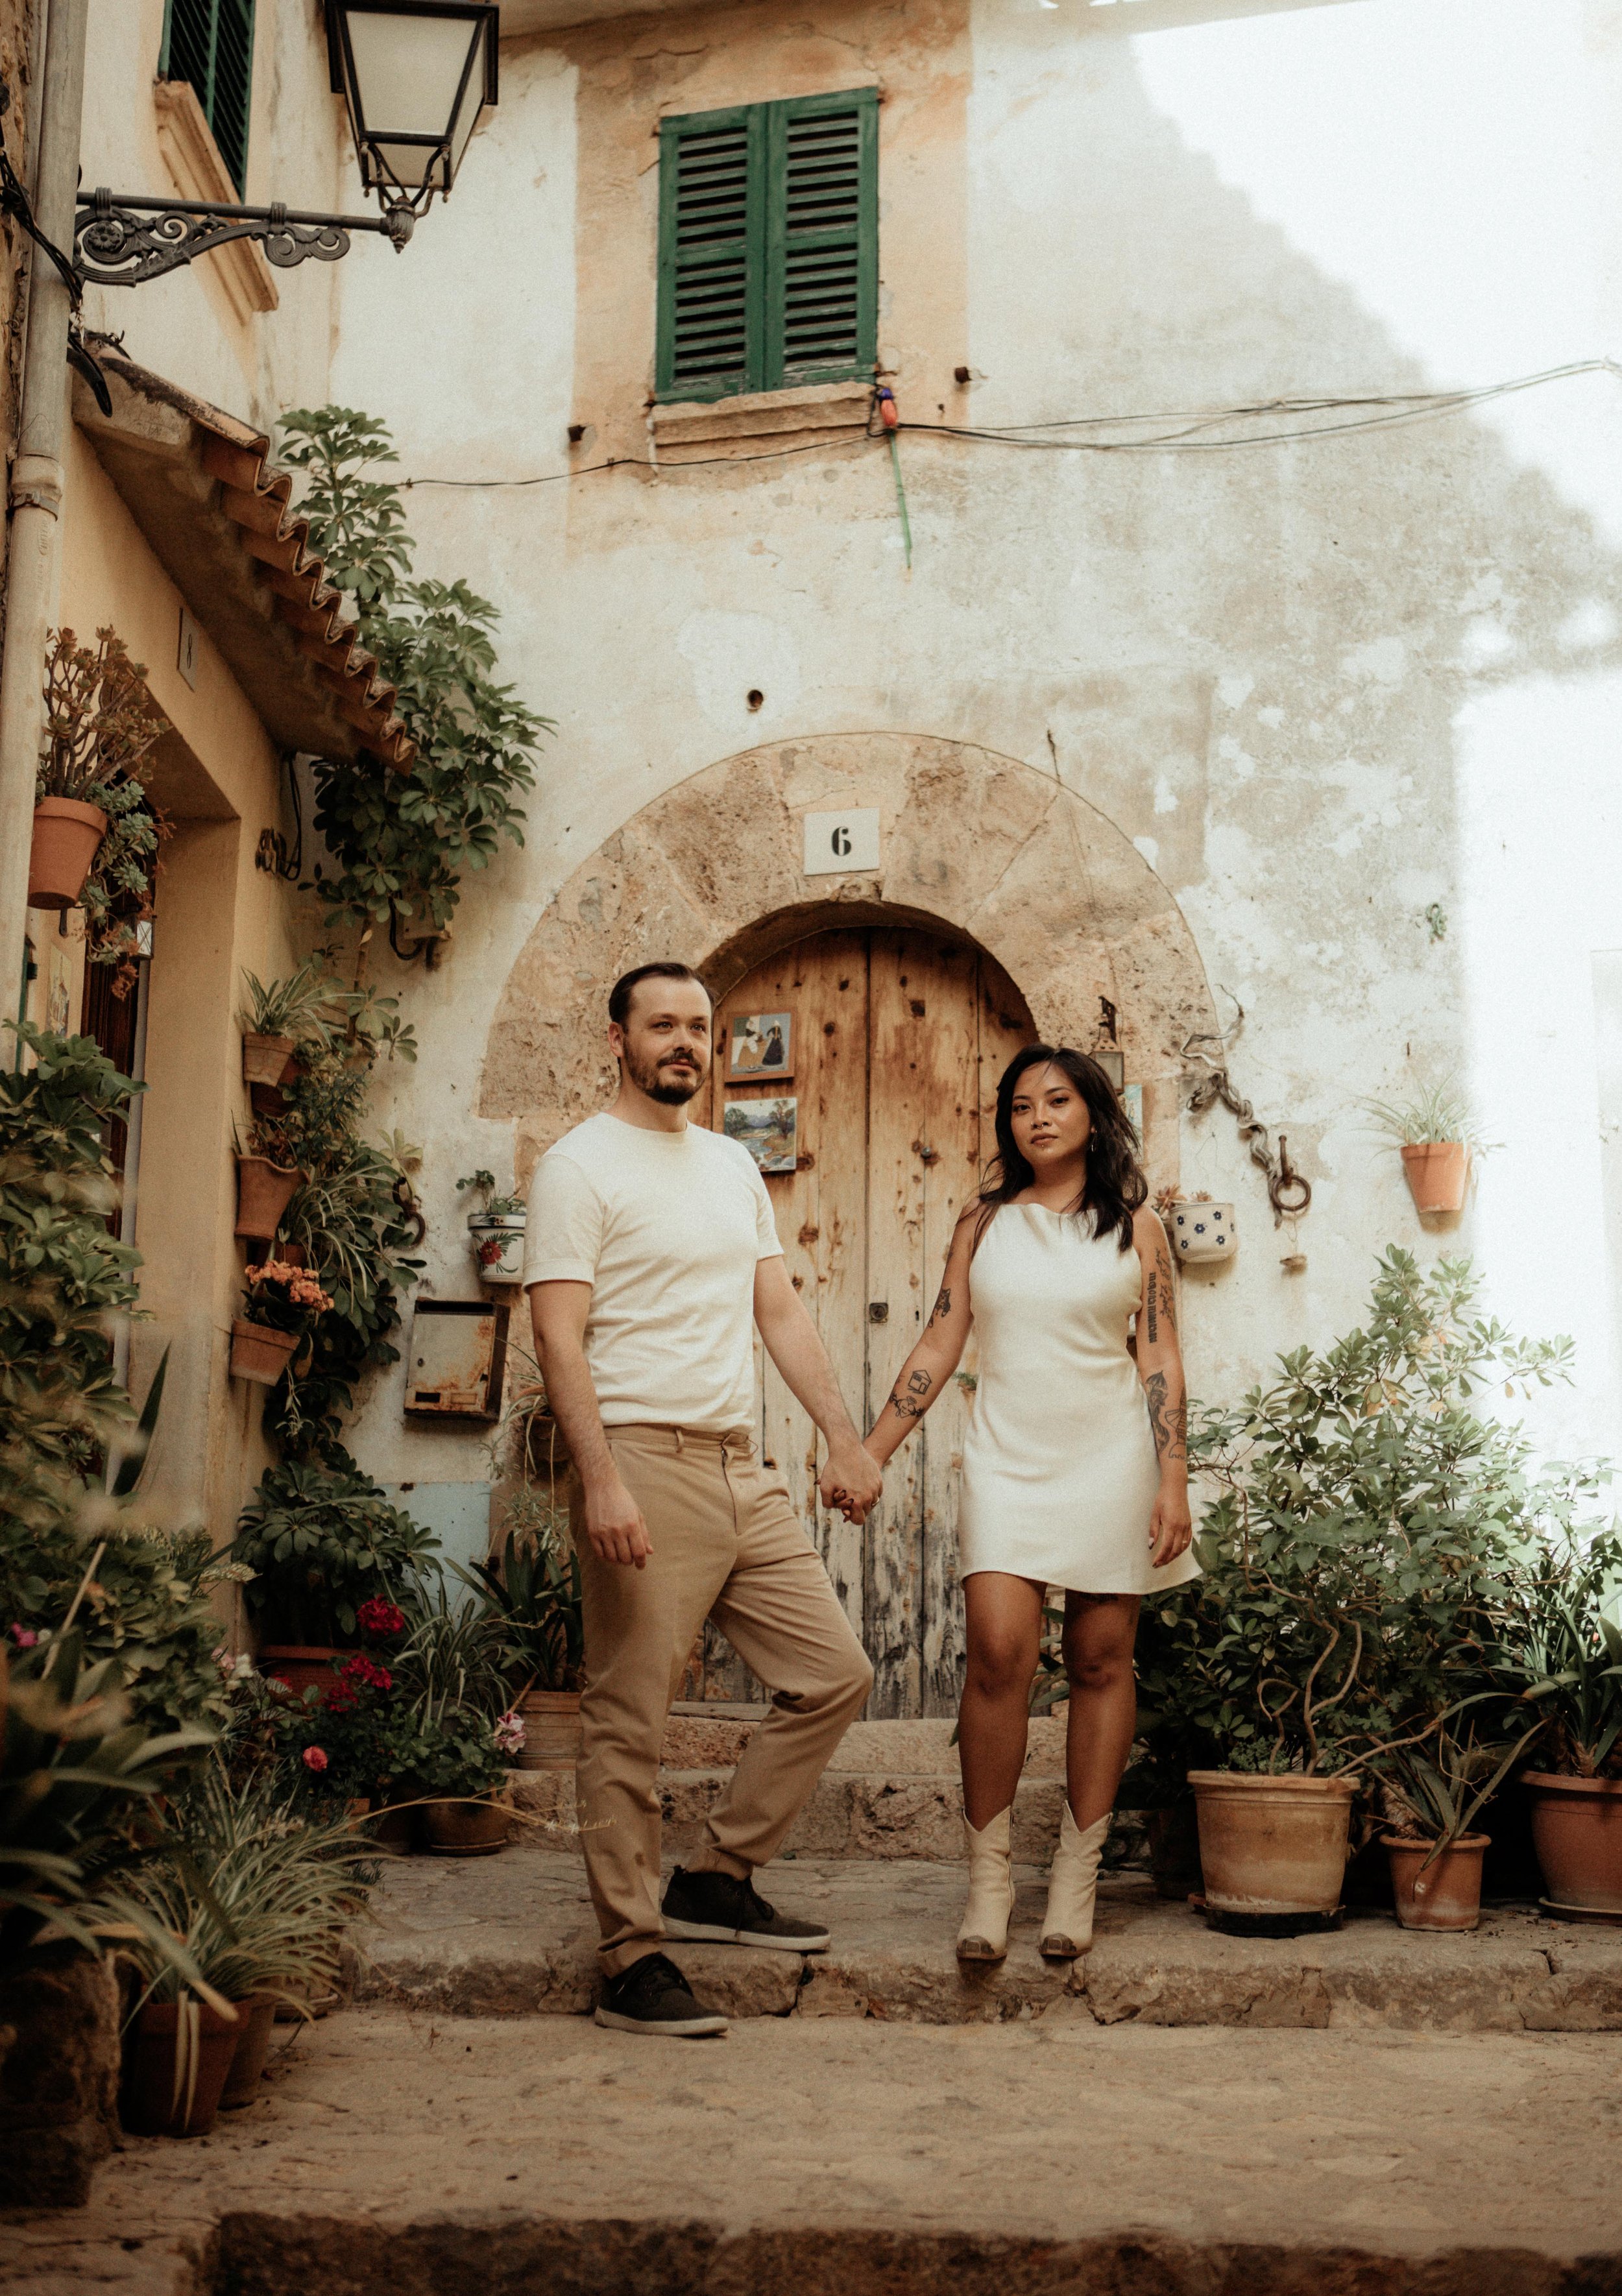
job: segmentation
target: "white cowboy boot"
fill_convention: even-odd
[[[969,1896],[955,1947],[959,1959],[980,1962],[1000,1961],[1005,1956],[1008,1926],[1015,1895],[1012,1874],[1010,1833],[1012,1808],[1000,1813],[978,1831],[964,1818],[970,1871]]]
[[[1108,1812],[1084,1832],[1077,1826],[1067,1796],[1063,1806],[1060,1840],[1051,1868],[1049,1892],[1039,1948],[1044,1956],[1071,1959],[1087,1952],[1092,1945],[1097,1875],[1111,1816]]]

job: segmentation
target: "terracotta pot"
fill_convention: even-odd
[[[1353,1785],[1341,1778],[1196,1770],[1188,1774],[1197,1801],[1200,1850],[1207,1906],[1216,1913],[1251,1917],[1323,1916],[1339,1909],[1346,1866]]]
[[[1469,1184],[1470,1157],[1467,1144],[1458,1142],[1405,1144],[1399,1149],[1405,1176],[1417,1210],[1422,1214],[1455,1213],[1462,1210]]]
[[[468,1800],[435,1800],[425,1802],[422,1814],[429,1853],[438,1856],[472,1857],[494,1854],[505,1847],[512,1825],[512,1812],[508,1807],[492,1799]]]
[[[262,1676],[280,1681],[297,1697],[311,1685],[324,1689],[331,1686],[338,1661],[342,1653],[333,1647],[264,1644],[258,1651],[256,1662]]]
[[[518,1709],[526,1727],[526,1742],[516,1759],[516,1767],[524,1770],[573,1770],[578,1759],[581,1733],[579,1692],[531,1691],[520,1699]]]
[[[1581,1911],[1622,1917],[1622,1781],[1529,1773],[1523,1779],[1530,1797],[1533,1837],[1550,1904],[1562,1910]]]
[[[212,2128],[247,2016],[242,2010],[229,2018],[199,2002],[184,2005],[192,2038],[183,2051],[180,2034],[181,2005],[148,2003],[140,2012],[127,2043],[119,2113],[125,2128],[134,2134],[191,2137],[206,2134]]]
[[[262,1157],[239,1155],[237,1159],[238,1207],[234,1234],[264,1241],[272,1240],[287,1207],[304,1176],[297,1168],[280,1168]]]
[[[261,2094],[260,2083],[274,2033],[276,2002],[273,1997],[259,1994],[236,2005],[242,2023],[220,2102],[221,2110],[238,2110],[256,2103]]]
[[[379,1808],[367,1820],[366,1833],[378,1847],[397,1856],[410,1855],[417,1846],[420,1810],[410,1802],[410,1789],[387,1784],[379,1790]]]
[[[294,1049],[294,1039],[283,1036],[244,1033],[242,1039],[242,1079],[248,1086],[277,1086],[282,1081]]]
[[[108,816],[102,808],[76,800],[47,796],[36,805],[29,857],[28,906],[39,909],[65,910],[77,905],[107,826]]]
[[[1156,1895],[1166,1899],[1184,1899],[1203,1890],[1196,1809],[1191,1802],[1143,1812]]]
[[[272,1386],[281,1378],[300,1341],[301,1334],[280,1332],[238,1317],[233,1322],[230,1368],[232,1377]]]
[[[1397,1918],[1405,1929],[1454,1932],[1475,1930],[1479,1921],[1483,1857],[1490,1840],[1487,1835],[1465,1834],[1432,1859],[1433,1843],[1419,1838],[1386,1835],[1381,1840],[1389,1857]]]

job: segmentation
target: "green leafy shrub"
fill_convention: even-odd
[[[1203,1516],[1196,1549],[1206,1576],[1144,1609],[1138,1660],[1147,1758],[1128,1775],[1142,1801],[1176,1799],[1189,1767],[1329,1771],[1357,1767],[1378,1747],[1421,1738],[1458,1702],[1502,1687],[1498,1669],[1519,1611],[1521,1559],[1575,1538],[1602,1481],[1600,1472],[1564,1469],[1534,1476],[1524,1436],[1476,1407],[1489,1382],[1545,1382],[1569,1374],[1569,1342],[1520,1342],[1472,1310],[1476,1283],[1467,1262],[1444,1261],[1429,1272],[1395,1246],[1380,1261],[1367,1323],[1320,1353],[1304,1349],[1280,1360],[1278,1379],[1250,1392],[1238,1409],[1195,1414],[1190,1464],[1216,1495]]]
[[[145,666],[133,662],[113,629],[102,627],[94,649],[78,646],[70,628],[50,634],[45,658],[45,736],[37,778],[37,799],[56,796],[98,807],[109,818],[79,898],[86,915],[86,948],[90,963],[119,966],[113,994],[124,995],[135,979],[138,925],[151,917],[161,847],[172,827],[142,778],[146,758],[167,729],[167,719],[151,705],[143,683]]]
[[[1622,1538],[1610,1531],[1585,1538],[1567,1533],[1552,1548],[1528,1558],[1517,1574],[1517,1608],[1499,1677],[1542,1719],[1547,1734],[1536,1766],[1556,1774],[1605,1778],[1622,1777],[1622,1628],[1608,1612],[1622,1592]]]
[[[246,1598],[266,1641],[322,1646],[352,1643],[359,1631],[356,1612],[370,1597],[392,1597],[422,1572],[437,1569],[438,1539],[388,1501],[380,1488],[347,1459],[339,1467],[290,1460],[267,1472],[241,1519],[230,1558],[253,1571]]]
[[[535,744],[552,726],[494,679],[496,608],[460,580],[447,583],[417,577],[397,487],[376,473],[397,460],[386,426],[358,411],[332,406],[292,412],[283,418],[280,459],[307,475],[300,508],[332,579],[356,598],[361,638],[397,691],[397,709],[418,749],[413,767],[402,774],[373,759],[318,761],[316,827],[340,863],[338,875],[316,879],[332,922],[436,932],[448,925],[458,902],[460,873],[486,866],[505,841],[521,842],[520,796],[533,786]]]
[[[506,1669],[520,1696],[528,1691],[566,1692],[582,1688],[586,1677],[580,1566],[563,1533],[566,1514],[538,1503],[526,1491],[510,1511],[499,1561],[481,1561],[471,1572],[454,1565],[466,1584],[477,1590],[499,1618]]]
[[[57,1037],[25,1022],[17,1031],[37,1063],[31,1071],[0,1070],[0,1607],[25,1615],[18,1593],[19,1534],[57,1529],[94,1472],[106,1443],[134,1417],[116,1379],[110,1319],[136,1311],[138,1253],[111,1237],[106,1223],[117,1202],[117,1183],[105,1147],[106,1127],[126,1111],[135,1091],[87,1037]]]

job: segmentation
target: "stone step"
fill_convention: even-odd
[[[963,1856],[961,1784],[957,1772],[865,1772],[829,1768],[819,1780],[783,1847],[787,1857],[804,1857],[956,1861]],[[665,1848],[677,1859],[698,1846],[705,1820],[731,1778],[731,1767],[666,1768],[659,1774]],[[531,1823],[520,1835],[526,1844],[554,1849],[566,1845],[576,1822],[574,1775],[567,1770],[512,1773],[512,1800]],[[1058,1838],[1064,1787],[1062,1779],[1027,1772],[1015,1793],[1012,1840],[1016,1857],[1045,1864]]]
[[[1036,1949],[1044,1896],[1040,1873],[1022,1866],[1009,1955],[1003,1965],[965,1974],[952,1950],[963,1898],[963,1870],[929,1861],[806,1857],[775,1864],[760,1877],[769,1900],[826,1922],[834,1939],[828,1953],[807,1956],[731,1946],[671,1944],[668,1949],[702,1995],[731,2015],[869,2018],[940,2025],[1042,2017],[1110,2025],[1364,2028],[1450,2032],[1622,2031],[1622,1930],[1564,1924],[1513,1906],[1489,1909],[1478,1932],[1454,1937],[1405,1933],[1389,1915],[1352,1911],[1339,1933],[1288,1940],[1251,1940],[1216,1934],[1187,1906],[1159,1900],[1141,1879],[1103,1882],[1094,1950],[1077,1964],[1044,1964]],[[458,2016],[584,2014],[595,2002],[597,1930],[577,1856],[534,1849],[481,1859],[405,1858],[388,1866],[351,1973],[358,1998]]]
[[[918,1720],[878,1720],[852,1724],[828,1764],[829,1770],[887,1775],[912,1774],[936,1775],[958,1770],[953,1717]],[[661,1766],[676,1771],[729,1767],[738,1760],[766,1710],[729,1707],[716,1714],[690,1705],[674,1710],[668,1719],[661,1754]],[[1031,1720],[1024,1775],[1060,1779],[1064,1774],[1065,1718],[1063,1710]]]

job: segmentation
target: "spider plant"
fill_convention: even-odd
[[[1536,1587],[1523,1644],[1507,1670],[1524,1701],[1537,1707],[1551,1727],[1555,1751],[1550,1765],[1556,1772],[1586,1777],[1604,1775],[1622,1740],[1622,1629],[1599,1608],[1597,1582],[1588,1589],[1595,1599],[1585,1603],[1581,1584],[1572,1589],[1544,1580]]]
[[[1397,1146],[1462,1143],[1476,1155],[1487,1153],[1488,1144],[1483,1141],[1467,1094],[1454,1078],[1449,1078],[1415,1088],[1409,1097],[1390,1103],[1371,1099],[1361,1103],[1378,1130],[1389,1136]]]
[[[390,1664],[397,1684],[423,1724],[438,1725],[460,1710],[494,1719],[510,1704],[505,1638],[502,1622],[486,1599],[475,1603],[453,1599],[442,1578],[430,1588],[422,1587],[415,1606],[415,1622]]]
[[[526,1492],[511,1510],[499,1562],[486,1559],[471,1572],[455,1565],[463,1581],[481,1595],[501,1622],[507,1660],[522,1694],[531,1690],[562,1692],[578,1689],[585,1679],[581,1576],[578,1561],[561,1534],[561,1512],[537,1504]]]
[[[298,1788],[263,1772],[234,1784],[224,1760],[216,1755],[169,1813],[156,1857],[132,1880],[130,1893],[167,1931],[181,1941],[197,1973],[215,1994],[233,2004],[266,1995],[298,2006],[305,1991],[328,1989],[339,1972],[342,1930],[364,1903],[366,1885],[375,1872],[372,1846],[356,1835],[347,1817],[314,1817]],[[138,1940],[131,1955],[145,1981],[138,2001],[180,2001],[201,1988],[193,1978]]]
[[[339,988],[328,975],[324,951],[312,954],[287,979],[264,983],[250,972],[242,972],[248,1000],[239,1013],[239,1025],[244,1033],[326,1044],[332,1034],[328,1009]]]

